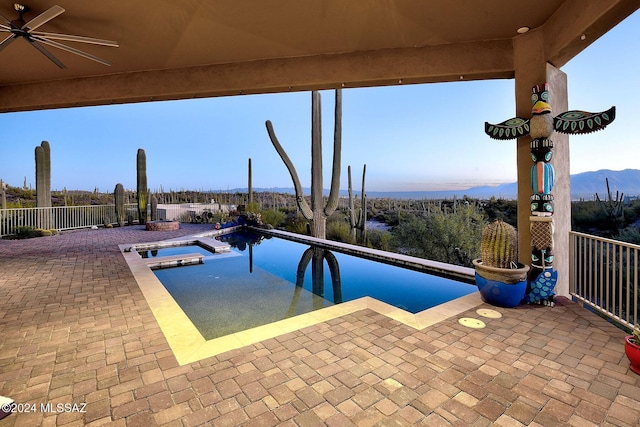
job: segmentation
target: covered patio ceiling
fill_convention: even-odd
[[[357,87],[514,77],[513,39],[522,36],[518,28],[527,27],[544,35],[544,58],[556,67],[560,67],[640,7],[640,0],[482,0],[441,0],[419,1],[368,0],[356,1],[332,0],[205,0],[71,1],[23,0],[30,10],[23,17],[28,21],[56,4],[67,10],[40,27],[41,31],[77,35],[118,41],[118,48],[71,42],[62,42],[110,62],[109,66],[51,47],[46,47],[67,66],[62,70],[24,39],[17,39],[0,52],[0,112],[176,99],[345,87]],[[0,13],[11,20],[19,17],[11,1],[1,1]],[[1,42],[8,33],[0,33]]]

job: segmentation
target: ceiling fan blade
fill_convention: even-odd
[[[0,51],[6,47],[13,42],[16,38],[14,35],[10,35],[1,42],[0,43]]]
[[[31,45],[41,52],[43,54],[53,62],[60,68],[63,69],[67,67],[57,58],[50,52],[41,45],[35,40],[31,39],[27,39]]]
[[[56,5],[42,13],[23,25],[21,29],[25,30],[29,32],[34,30],[52,19],[65,12],[65,9]]]
[[[115,41],[93,38],[81,36],[64,34],[43,32],[33,32],[29,34],[49,39],[68,41],[79,42],[91,44],[107,46],[114,47],[119,47],[118,43]]]
[[[0,31],[11,31],[12,29],[11,27],[3,24],[0,24]]]
[[[110,63],[102,59],[95,56],[82,51],[48,39],[36,36],[33,36],[33,39],[38,41],[44,44],[52,46],[68,52],[73,53],[86,58],[100,63],[108,66],[112,65]]]

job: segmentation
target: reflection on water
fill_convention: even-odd
[[[269,238],[244,231],[222,236],[222,240],[234,247],[230,252],[207,257],[204,264],[153,271],[158,278],[205,338],[210,339],[262,325],[343,302],[368,296],[415,313],[475,291],[475,286],[419,272],[372,261],[341,253],[277,238]]]

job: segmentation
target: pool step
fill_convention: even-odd
[[[173,255],[168,256],[144,259],[148,267],[152,269],[175,267],[187,265],[202,264],[203,262],[204,255],[197,253],[189,253],[191,254]]]
[[[211,250],[215,253],[225,252],[229,252],[231,247],[228,243],[225,243],[215,239],[207,237],[198,237],[197,241],[203,246]]]

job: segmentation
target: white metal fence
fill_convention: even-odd
[[[16,234],[19,227],[33,227],[43,229],[51,229],[64,230],[80,228],[86,228],[100,225],[117,223],[114,205],[93,205],[89,206],[68,206],[44,208],[22,208],[0,209],[0,236],[12,235]],[[125,204],[125,220],[138,221],[138,214],[136,204]]]
[[[636,245],[576,232],[570,232],[570,292],[573,297],[622,325],[630,327],[639,322],[638,314],[640,302],[639,280],[640,268],[638,257],[640,250],[640,245]]]
[[[117,223],[114,205],[88,205],[86,206],[66,206],[46,208],[22,208],[0,209],[0,237],[16,234],[19,227],[33,227],[41,229],[51,229],[64,230],[90,227]],[[196,221],[204,215],[208,215],[219,212],[227,213],[235,209],[234,205],[221,204],[217,203],[210,204],[191,203],[187,204],[157,204],[158,219],[165,220],[173,220]],[[138,221],[137,204],[125,204],[125,220]]]

